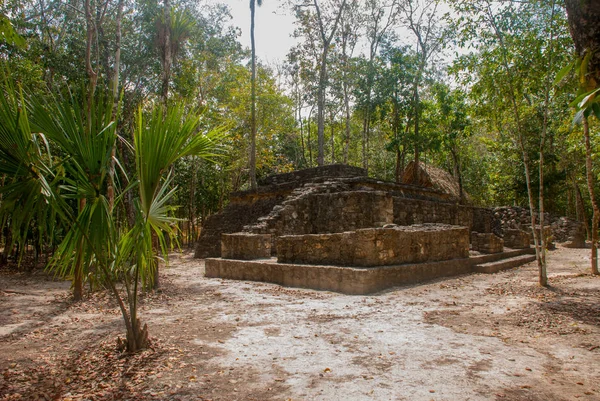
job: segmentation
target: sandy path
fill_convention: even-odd
[[[589,250],[558,249],[550,254],[551,289],[540,289],[536,284],[536,270],[534,264],[494,275],[472,275],[398,288],[370,296],[351,296],[258,283],[203,278],[203,262],[186,255],[173,257],[171,269],[164,270],[163,291],[146,299],[141,313],[158,345],[129,368],[131,379],[120,377],[118,389],[96,392],[92,399],[119,399],[230,400],[600,400],[600,306],[600,278],[585,275]],[[81,361],[96,357],[99,346],[105,350],[122,329],[109,298],[92,298],[82,305],[58,308],[51,320],[37,322],[34,336],[26,326],[0,338],[0,370],[16,363],[20,366],[36,366],[24,347],[18,354],[8,355],[10,348],[26,346],[39,350],[39,343],[54,338],[54,345],[43,348],[49,361],[58,361],[66,349],[79,352]],[[80,381],[80,389],[64,384],[53,391],[77,399],[87,387]],[[65,285],[32,279],[28,286],[54,286],[49,293],[64,294]],[[23,289],[10,277],[0,277],[0,289]],[[64,337],[51,336],[49,327],[59,324]],[[18,389],[10,374],[4,389]],[[0,329],[19,321],[12,315]],[[13,293],[11,302],[17,302],[20,295]],[[135,384],[123,386],[124,379]],[[88,336],[80,335],[84,326]],[[3,302],[0,311],[8,312]]]

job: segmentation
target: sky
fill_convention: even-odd
[[[263,0],[262,6],[256,8],[255,25],[256,50],[258,58],[262,61],[268,64],[276,63],[284,61],[289,50],[297,41],[291,37],[294,27],[294,18],[291,13],[284,5],[284,1],[280,0]],[[219,3],[228,5],[233,18],[231,24],[240,28],[241,32],[240,42],[244,46],[250,48],[250,15],[249,0],[208,0],[208,2],[214,4]]]

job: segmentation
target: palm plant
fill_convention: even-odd
[[[54,191],[50,188],[53,184],[52,159],[48,143],[43,134],[32,134],[30,127],[28,115],[23,97],[10,83],[5,82],[0,90],[2,94],[0,98],[0,176],[2,176],[2,186],[0,186],[0,231],[8,226],[10,234],[5,241],[5,257],[10,254],[16,244],[19,249],[19,262],[25,249],[27,236],[32,226],[36,227],[38,245],[41,246],[45,235],[51,231],[53,226],[51,222],[53,215],[47,206],[49,198]]]
[[[134,226],[124,235],[119,243],[119,255],[116,265],[124,275],[130,311],[123,313],[127,329],[126,350],[133,352],[146,347],[148,339],[147,326],[142,326],[137,316],[137,299],[140,284],[149,284],[154,280],[158,265],[153,242],[153,237],[157,239],[161,253],[166,259],[168,252],[168,239],[174,240],[176,218],[172,217],[174,208],[170,203],[176,190],[172,185],[171,167],[177,160],[189,156],[198,156],[207,160],[217,155],[219,143],[223,135],[223,129],[217,129],[204,134],[200,132],[200,117],[187,115],[182,106],[176,105],[166,110],[158,106],[151,114],[149,121],[145,122],[142,109],[137,114],[133,148],[135,155],[138,197],[136,201],[136,218]]]
[[[172,213],[174,206],[170,204],[176,189],[172,187],[172,177],[169,173],[171,167],[178,159],[193,155],[208,159],[216,155],[223,130],[219,129],[204,134],[200,132],[200,118],[186,114],[182,106],[174,106],[166,110],[158,106],[146,122],[141,108],[137,114],[133,148],[136,164],[136,179],[126,190],[137,189],[135,224],[121,235],[124,230],[116,226],[113,209],[105,195],[110,167],[112,146],[115,139],[115,124],[112,120],[112,101],[100,98],[93,106],[90,121],[85,120],[85,112],[74,98],[63,102],[31,102],[35,117],[35,129],[45,133],[61,150],[65,156],[63,162],[65,172],[61,195],[53,205],[71,226],[55,254],[49,268],[62,276],[81,276],[92,264],[103,272],[105,281],[119,305],[126,328],[125,348],[132,353],[148,346],[148,328],[141,325],[137,315],[139,289],[152,283],[157,272],[158,263],[152,238],[157,239],[162,255],[167,258],[169,240],[174,240],[174,220]],[[70,199],[78,201],[80,206],[76,214],[67,206]],[[119,288],[119,282],[123,283],[124,290]]]
[[[57,147],[63,155],[62,166],[65,172],[61,187],[61,196],[56,196],[53,206],[69,226],[67,233],[57,249],[48,267],[61,277],[73,277],[74,296],[75,300],[81,300],[83,281],[91,266],[95,265],[107,271],[114,259],[116,239],[116,230],[113,223],[112,212],[106,194],[106,189],[112,157],[111,152],[116,136],[115,125],[112,119],[112,111],[113,103],[111,99],[100,96],[95,100],[89,113],[78,99],[72,97],[61,101],[54,99],[47,101],[31,100],[33,129],[45,134]],[[72,207],[73,202],[78,206]]]

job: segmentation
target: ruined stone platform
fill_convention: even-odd
[[[491,232],[492,220],[491,210],[460,204],[458,199],[435,189],[370,179],[362,168],[339,165],[331,165],[272,176],[262,181],[260,186],[255,190],[232,193],[227,207],[221,212],[211,216],[204,222],[199,240],[196,247],[195,258],[221,257],[221,234],[242,232],[273,235],[272,251],[276,253],[278,236],[293,235],[339,233],[361,229],[379,227],[389,224],[404,226],[417,224],[438,223],[468,227],[469,231]]]
[[[254,260],[250,261],[215,258],[205,259],[206,277],[274,283],[285,286],[337,292],[350,295],[363,295],[375,293],[391,288],[404,285],[414,284],[439,278],[448,277],[477,272],[480,265],[531,254],[535,250],[531,249],[508,250],[491,255],[480,255],[457,259],[433,262],[371,267],[343,267],[337,266],[278,263],[275,258]],[[521,264],[527,263],[531,259],[523,259]]]

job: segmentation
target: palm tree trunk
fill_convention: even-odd
[[[256,59],[255,36],[254,29],[255,31],[255,16],[256,0],[250,0],[251,20],[251,27],[250,31],[251,41],[251,75],[251,142],[249,160],[249,170],[251,189],[255,190],[257,188],[256,175],[256,117]]]

